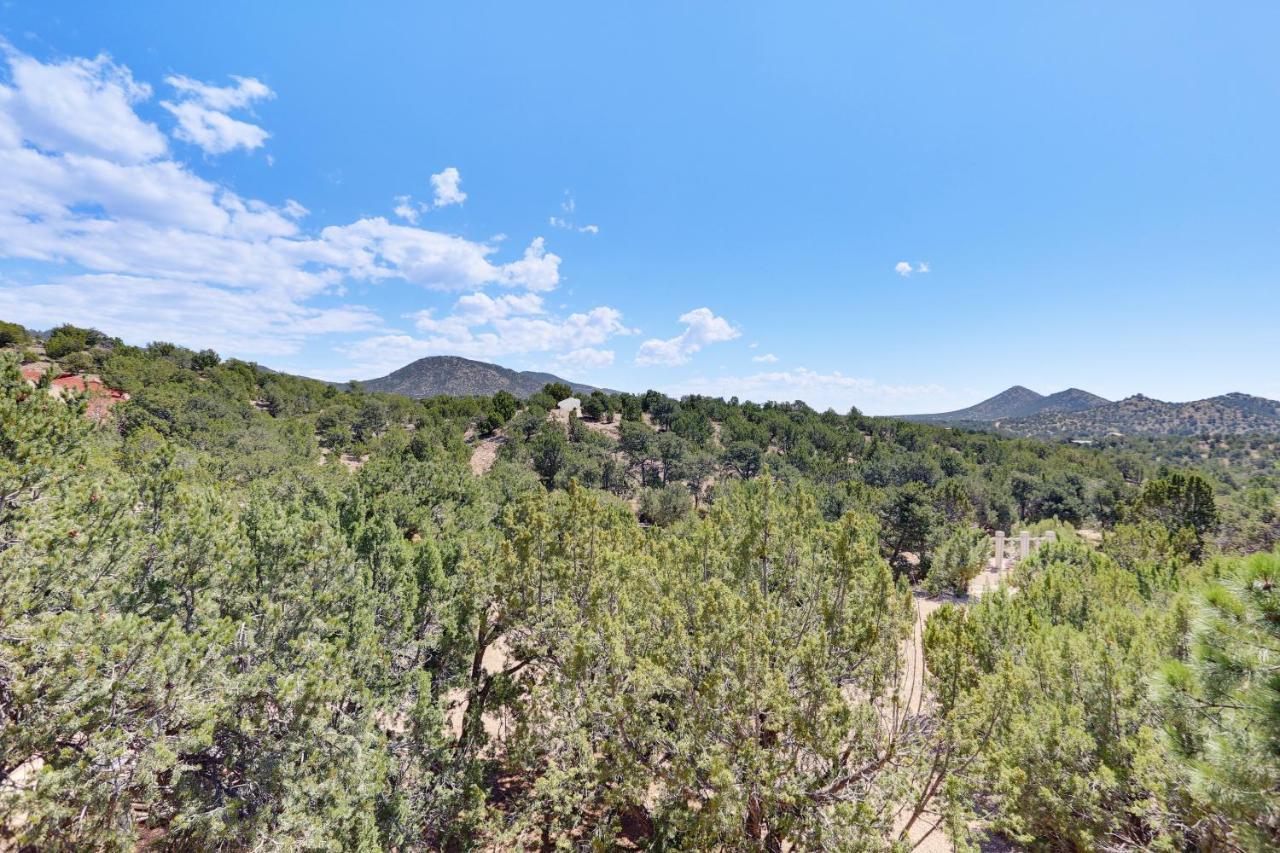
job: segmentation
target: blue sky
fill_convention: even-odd
[[[1074,385],[1114,398],[1138,392],[1178,401],[1238,390],[1280,397],[1276,352],[1280,247],[1280,65],[1274,45],[1280,14],[1276,4],[1108,3],[1052,4],[643,3],[292,4],[12,3],[0,8],[0,316],[42,328],[63,321],[97,325],[136,343],[164,338],[323,378],[371,378],[422,355],[452,352],[617,388],[734,394],[885,413],[953,409],[1019,382],[1046,393]]]

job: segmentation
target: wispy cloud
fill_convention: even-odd
[[[615,355],[614,351],[582,347],[556,357],[557,364],[565,368],[581,370],[591,370],[606,367],[613,363]]]
[[[232,77],[236,82],[234,86],[219,87],[179,75],[166,77],[166,83],[178,93],[177,101],[162,101],[160,105],[177,119],[176,137],[199,147],[208,154],[219,155],[238,148],[251,150],[261,147],[269,136],[264,129],[254,124],[230,117],[228,113],[233,110],[246,108],[255,101],[274,98],[276,93],[256,78]]]
[[[566,190],[560,206],[563,215],[550,215],[549,224],[553,227],[588,234],[597,235],[601,232],[597,224],[578,225],[570,218],[576,209],[576,201],[570,191]]]
[[[909,277],[913,272],[921,274],[928,274],[931,270],[931,266],[929,262],[925,261],[919,262],[915,267],[910,263],[906,261],[900,261],[894,265],[894,271],[899,275],[903,277]]]

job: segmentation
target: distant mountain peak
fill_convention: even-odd
[[[1237,392],[1211,398],[1186,402],[1167,402],[1141,394],[1135,394],[1120,401],[1076,412],[1043,411],[1030,416],[1001,422],[1000,429],[1020,435],[1040,437],[1127,435],[1170,435],[1280,433],[1280,402]]]
[[[1046,396],[1021,385],[1015,385],[969,408],[945,413],[903,416],[908,420],[936,423],[992,423],[1009,419],[1025,417],[1043,411],[1079,411],[1108,403],[1106,399],[1077,388],[1071,388]]]
[[[452,396],[489,396],[504,390],[518,397],[527,397],[537,392],[547,383],[565,383],[576,393],[591,393],[596,387],[566,380],[549,373],[530,371],[517,371],[498,365],[452,355],[439,355],[420,358],[382,377],[361,383],[367,390],[394,393],[417,398],[445,395]]]

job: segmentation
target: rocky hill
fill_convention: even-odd
[[[1034,405],[1033,410],[1025,415],[1054,412],[1063,413],[1078,413],[1109,404],[1109,400],[1093,393],[1077,388],[1070,388],[1044,397]]]
[[[1109,403],[1106,399],[1081,389],[1071,388],[1046,396],[1020,385],[1016,385],[988,399],[968,408],[951,412],[901,416],[906,420],[929,423],[982,425],[1013,418],[1022,418],[1045,412],[1070,413],[1083,411]]]
[[[1163,401],[1139,395],[1079,411],[1044,411],[1027,416],[1001,420],[993,423],[996,428],[1023,436],[1054,437],[1074,436],[1095,437],[1116,433],[1126,435],[1174,435],[1264,433],[1280,433],[1280,402],[1241,393],[1231,393],[1207,399],[1180,403]]]
[[[593,386],[568,381],[549,373],[526,371],[516,371],[497,365],[454,356],[431,356],[419,359],[385,376],[362,383],[365,388],[371,391],[395,393],[417,398],[441,395],[460,396],[487,396],[503,390],[520,397],[526,397],[540,390],[546,383],[561,382],[567,384],[577,393],[587,393],[594,390]]]

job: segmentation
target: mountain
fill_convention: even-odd
[[[902,419],[920,422],[960,424],[989,423],[1014,418],[1022,418],[1045,412],[1075,413],[1109,403],[1106,399],[1081,389],[1072,388],[1046,396],[1018,384],[969,408],[945,413],[902,416]]]
[[[461,396],[487,396],[503,390],[520,397],[527,397],[542,389],[545,384],[559,382],[569,385],[575,393],[590,393],[595,387],[565,380],[548,373],[524,371],[520,372],[497,365],[454,356],[431,356],[419,359],[385,376],[362,383],[366,390],[395,393],[417,398],[440,395]]]
[[[943,413],[910,415],[902,416],[902,419],[929,423],[989,421],[1027,414],[1036,403],[1044,399],[1043,395],[1019,385],[1015,385],[1007,390],[966,409]]]
[[[1038,401],[1030,412],[1020,416],[1050,412],[1074,413],[1088,410],[1111,403],[1107,399],[1093,393],[1076,388],[1070,388],[1047,396]]]
[[[1002,421],[994,425],[1001,430],[1025,436],[1050,437],[1068,436],[1095,437],[1116,433],[1126,435],[1194,435],[1202,433],[1228,434],[1280,432],[1280,402],[1241,393],[1231,393],[1207,399],[1180,403],[1162,401],[1140,395],[1078,411],[1044,411]]]

